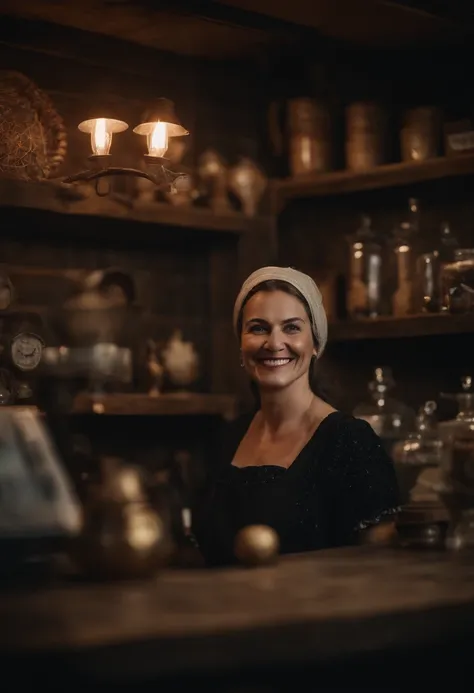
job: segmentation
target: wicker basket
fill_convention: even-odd
[[[57,170],[65,158],[67,147],[67,134],[62,119],[54,107],[49,97],[43,92],[27,77],[19,72],[4,70],[0,70],[0,176],[28,180],[39,180],[48,178]]]

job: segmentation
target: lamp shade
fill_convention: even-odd
[[[152,131],[157,122],[163,122],[167,124],[167,133],[168,137],[184,136],[190,134],[181,124],[176,114],[173,102],[166,98],[158,98],[153,102],[148,110],[144,113],[143,122],[134,128],[133,132],[140,135],[149,135]]]

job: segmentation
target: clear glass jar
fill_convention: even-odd
[[[354,319],[377,317],[383,313],[383,284],[382,280],[383,262],[383,247],[380,239],[372,228],[371,218],[363,216],[360,228],[349,239],[349,270],[347,300],[347,307],[349,318]]]
[[[368,422],[380,437],[390,455],[393,444],[397,441],[405,438],[414,428],[416,415],[414,410],[400,401],[387,394],[394,388],[395,384],[390,367],[385,366],[374,368],[374,379],[369,382],[368,389],[370,393],[370,399],[361,403],[354,408],[353,415]]]
[[[459,404],[459,411],[455,419],[440,423],[439,427],[441,435],[448,445],[448,454],[443,463],[441,479],[441,494],[450,516],[450,530],[447,541],[450,548],[474,547],[474,398],[473,381],[471,376],[463,376],[462,381],[463,391],[458,393],[442,393],[441,396],[457,400]]]
[[[444,265],[442,273],[442,289],[444,297],[444,302],[451,313],[466,313],[474,311],[474,248],[458,249],[454,251],[454,262]]]
[[[429,504],[440,505],[441,471],[447,451],[447,443],[440,436],[438,432],[438,423],[435,413],[437,406],[434,401],[427,401],[420,409],[416,418],[415,429],[408,437],[395,443],[392,449],[392,456],[396,471],[403,504]]]
[[[455,418],[445,421],[439,422],[438,427],[443,439],[449,441],[455,433],[467,425],[474,424],[474,381],[472,375],[464,375],[461,379],[461,391],[452,393],[440,393],[442,398],[454,400],[458,406],[458,412]]]

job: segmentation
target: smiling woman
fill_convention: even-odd
[[[265,374],[296,378],[301,375],[307,373],[311,391],[325,401],[327,399],[318,384],[316,363],[326,343],[327,326],[319,326],[324,335],[314,335],[311,310],[304,296],[293,286],[282,280],[266,280],[251,289],[243,300],[237,318],[237,334],[241,336],[241,365],[245,367],[251,378],[252,389],[258,403],[260,402],[259,387],[265,387]],[[278,367],[287,365],[293,363],[293,369],[282,370]],[[263,367],[252,371],[252,364]],[[279,368],[270,373],[267,368]],[[325,321],[322,313],[319,321]],[[263,383],[259,379],[259,375],[264,377]],[[272,379],[266,382],[271,387]]]
[[[232,563],[234,539],[241,528],[253,524],[268,525],[278,533],[282,553],[291,553],[351,544],[358,541],[360,531],[383,521],[391,521],[398,509],[398,491],[393,466],[369,424],[336,410],[319,396],[315,381],[317,362],[327,343],[327,320],[319,289],[310,277],[291,268],[265,267],[253,273],[244,283],[235,303],[234,326],[241,348],[241,364],[249,375],[256,397],[256,411],[231,425],[223,446],[221,462],[194,514],[194,532],[203,555],[209,564]]]

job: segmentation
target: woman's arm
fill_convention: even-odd
[[[400,498],[396,475],[392,461],[384,449],[380,439],[366,421],[348,417],[341,426],[337,442],[337,452],[331,472],[331,499],[332,511],[331,534],[336,545],[351,544],[364,539],[369,533],[373,536],[372,528],[380,526],[379,534],[393,531],[393,523],[400,506]],[[392,524],[391,528],[382,527],[382,524]]]

